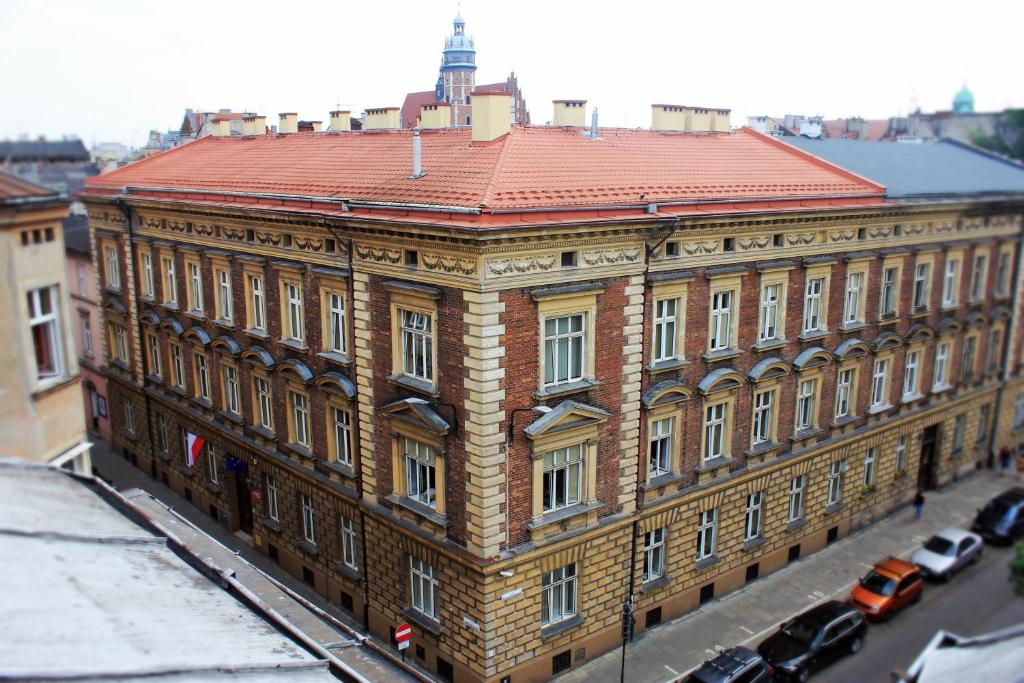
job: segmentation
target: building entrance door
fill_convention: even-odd
[[[921,437],[921,446],[917,484],[918,490],[929,490],[934,488],[936,483],[935,473],[938,447],[938,424],[923,429]]]
[[[232,500],[235,510],[234,518],[237,519],[238,528],[248,534],[252,534],[253,528],[252,499],[251,492],[247,484],[247,464],[243,458],[230,458],[229,469],[230,475],[233,479],[233,493]]]

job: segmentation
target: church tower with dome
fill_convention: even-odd
[[[953,105],[953,113],[958,114],[974,114],[974,97],[972,93],[965,84],[954,96]]]

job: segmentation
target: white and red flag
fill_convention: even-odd
[[[187,435],[187,451],[186,455],[188,468],[194,468],[199,458],[200,453],[205,443],[205,439],[199,436],[189,432]]]

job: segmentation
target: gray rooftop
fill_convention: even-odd
[[[836,139],[810,139],[802,137],[785,137],[782,141],[871,180],[886,185],[889,197],[910,197],[928,195],[1024,194],[1024,164],[1020,164],[962,143],[947,140],[921,143],[876,142]]]

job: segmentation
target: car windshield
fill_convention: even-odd
[[[883,596],[890,596],[893,592],[897,582],[894,579],[888,578],[879,574],[874,571],[870,571],[865,577],[860,580],[860,585],[867,590],[875,594]]]
[[[1001,519],[1008,516],[1011,509],[1011,507],[1007,502],[997,499],[989,502],[982,511],[983,516],[992,517]]]
[[[798,620],[794,619],[783,626],[781,631],[790,638],[802,644],[809,645],[813,642],[817,632],[815,628]]]
[[[924,546],[925,549],[934,553],[945,556],[953,554],[954,547],[955,547],[953,542],[940,536],[934,536],[926,542]]]

